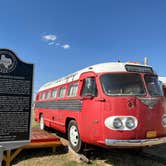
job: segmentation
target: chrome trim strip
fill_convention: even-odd
[[[128,147],[132,147],[149,146],[156,145],[164,143],[166,143],[166,137],[161,137],[159,138],[147,139],[131,140],[119,140],[109,139],[105,139],[105,144],[109,146],[113,146]]]
[[[44,118],[44,120],[50,122],[50,123],[54,123],[58,125],[65,126],[65,123],[63,123],[56,121],[51,120],[47,118]]]
[[[81,111],[82,107],[82,103],[81,100],[73,99],[74,100],[70,99],[68,100],[61,100],[45,101],[40,101],[35,103],[35,108],[37,108],[50,109],[55,111],[58,110],[68,110],[77,111]]]

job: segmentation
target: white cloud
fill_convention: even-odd
[[[52,45],[56,43],[54,42],[49,42],[48,45]]]
[[[67,44],[61,44],[66,42],[58,40],[57,41],[57,36],[53,34],[49,33],[51,34],[47,34],[42,36],[42,40],[46,42],[48,46],[55,46],[57,48],[69,49],[71,46],[70,45],[66,43]]]
[[[51,42],[55,41],[57,38],[56,36],[52,34],[50,34],[42,36],[42,39],[46,41]]]
[[[65,49],[69,49],[70,47],[70,45],[69,44],[65,44],[60,47],[63,47]]]
[[[60,43],[57,43],[54,45],[59,46],[60,46]]]

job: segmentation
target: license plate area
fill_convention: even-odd
[[[146,138],[153,138],[157,137],[157,133],[154,129],[154,131],[147,131],[146,134]]]

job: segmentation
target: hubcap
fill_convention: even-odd
[[[77,146],[79,140],[79,136],[78,131],[76,126],[71,126],[70,131],[70,140],[73,146]]]

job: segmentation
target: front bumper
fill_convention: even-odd
[[[107,146],[111,146],[124,147],[140,147],[149,146],[156,145],[164,143],[166,143],[166,137],[159,137],[161,138],[146,139],[130,140],[117,140],[109,139],[105,139],[105,143]]]

